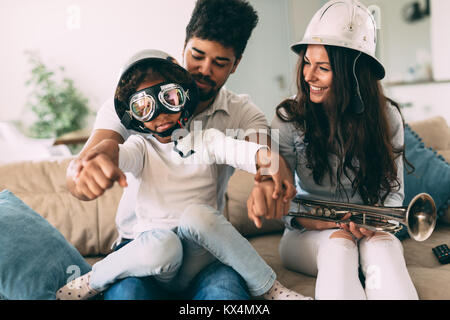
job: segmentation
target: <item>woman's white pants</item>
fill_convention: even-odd
[[[331,229],[320,231],[311,231],[286,229],[280,243],[279,249],[282,261],[285,267],[292,270],[317,277],[315,293],[315,299],[388,299],[418,299],[418,295],[407,270],[403,254],[403,248],[401,243],[394,235],[387,233],[380,233],[369,239],[365,238],[357,243],[346,238],[336,238],[330,236],[339,229]],[[364,287],[359,278],[359,266],[365,278]]]

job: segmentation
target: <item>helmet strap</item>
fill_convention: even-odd
[[[358,114],[358,115],[363,113],[365,109],[365,106],[361,96],[358,79],[356,75],[356,65],[358,58],[362,55],[360,51],[354,61],[353,68],[353,74],[355,81],[355,89],[352,97],[350,101],[351,107],[354,113]]]
[[[162,132],[158,132],[147,129],[150,132],[155,135],[157,135],[161,137],[166,137],[172,135],[173,132],[178,129],[184,128],[184,126],[186,123],[188,119],[185,114],[184,111],[180,118],[174,126]]]

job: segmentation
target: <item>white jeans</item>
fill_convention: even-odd
[[[245,280],[251,295],[256,296],[262,295],[273,286],[276,276],[271,267],[263,260],[252,246],[231,224],[221,213],[207,205],[192,204],[188,206],[182,214],[179,226],[173,230],[165,229],[155,229],[144,232],[135,239],[123,247],[112,253],[102,260],[94,264],[90,284],[93,289],[102,291],[115,281],[127,277],[137,277],[154,276],[166,289],[178,291],[186,289],[192,279],[206,266],[217,259],[223,263],[232,267]]]
[[[321,300],[341,299],[351,299],[355,300],[366,299],[402,299],[406,300],[413,299],[418,299],[418,295],[407,270],[403,254],[403,248],[400,241],[393,234],[385,233],[375,236],[368,240],[364,237],[358,244],[346,238],[330,238],[331,235],[339,229],[331,229],[320,231],[292,230],[286,229],[280,243],[279,249],[281,258],[285,267],[292,270],[317,277],[315,293],[315,299]],[[359,265],[365,277],[365,288],[359,278]]]

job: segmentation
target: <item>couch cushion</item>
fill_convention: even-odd
[[[450,300],[450,286],[442,284],[450,284],[450,264],[441,265],[432,252],[432,248],[445,243],[450,245],[450,225],[439,224],[428,240],[422,242],[418,242],[411,239],[407,239],[402,242],[404,249],[404,255],[408,270],[418,292],[420,299],[431,300],[441,299],[446,300]]]
[[[116,185],[97,200],[91,201],[81,201],[72,196],[66,187],[65,176],[66,170],[71,158],[65,158],[45,161],[27,161],[0,166],[0,190],[8,189],[33,209],[45,218],[64,235],[67,240],[75,246],[82,255],[95,255],[109,253],[111,245],[117,235],[114,219],[116,210],[121,194],[121,188]]]
[[[288,288],[307,296],[314,297],[316,277],[314,277],[297,272],[289,270],[283,266],[279,253],[278,248],[281,238],[281,233],[271,234],[261,236],[251,237],[249,240],[255,249],[267,263],[275,272],[279,281]]]
[[[3,190],[0,195],[0,297],[7,299],[55,299],[55,293],[61,286],[65,285],[71,276],[75,277],[86,273],[91,269],[89,265],[78,252],[64,237],[61,233],[8,190]]]

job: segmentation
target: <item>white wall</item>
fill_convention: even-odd
[[[433,74],[435,80],[450,80],[450,21],[448,14],[450,11],[450,1],[440,0],[431,0],[431,14],[433,18],[431,22],[431,42],[432,52]]]
[[[106,99],[112,96],[121,65],[136,51],[146,48],[157,48],[165,51],[180,59],[185,35],[185,29],[194,6],[195,0],[94,0],[0,0],[0,121],[15,120],[20,118],[22,114],[29,114],[24,108],[27,99],[24,93],[29,90],[25,85],[31,69],[24,54],[25,50],[37,50],[45,63],[54,70],[63,65],[66,70],[65,75],[73,79],[76,86],[88,97],[91,109],[97,110]]]
[[[296,86],[295,82],[297,55],[290,50],[290,45],[301,39],[308,23],[315,11],[321,7],[321,1],[317,0],[249,0],[258,13],[259,21],[248,43],[241,62],[235,74],[231,75],[227,83],[227,88],[235,92],[250,94],[252,100],[264,113],[270,122],[274,117],[276,107],[281,101],[296,93]]]
[[[426,59],[427,63],[431,63],[430,34],[430,18],[428,17],[413,23],[406,22],[403,18],[403,11],[406,6],[414,2],[418,2],[423,8],[425,5],[425,0],[359,0],[367,6],[376,5],[381,9],[381,22],[378,41],[379,51],[379,57],[386,69],[386,77],[385,81],[405,81],[410,80],[411,76],[408,72],[409,68],[416,67],[418,63],[423,63]]]
[[[448,125],[450,125],[450,83],[417,83],[419,84],[401,85],[388,87],[386,90],[386,94],[391,98],[402,104],[402,113],[406,122],[419,121],[435,116],[441,116],[445,118]]]
[[[249,94],[252,100],[264,113],[270,122],[275,114],[275,107],[283,100],[290,95],[291,89],[296,87],[293,81],[293,72],[295,68],[295,64],[294,55],[290,53],[289,48],[291,41],[291,11],[289,10],[290,0],[250,0],[250,2],[258,13],[259,21],[250,38],[242,59],[235,73],[231,75],[226,85],[227,88],[237,93]]]

